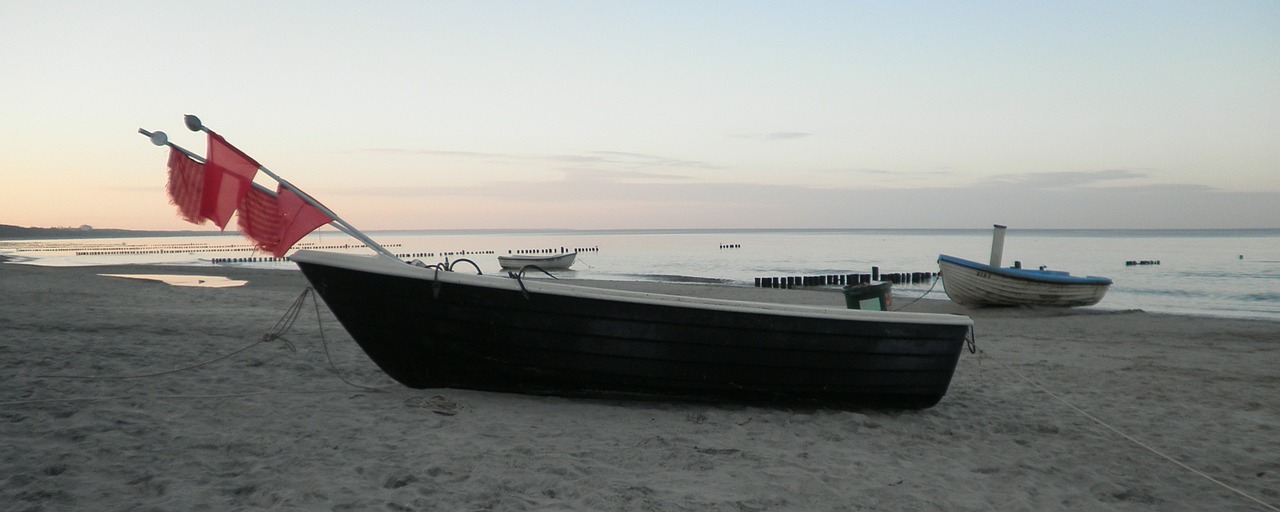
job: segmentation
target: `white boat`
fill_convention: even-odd
[[[541,254],[527,255],[514,255],[498,256],[498,261],[502,268],[511,269],[520,269],[530,265],[544,270],[567,269],[575,262],[577,252],[566,253],[550,255]]]
[[[1109,278],[1092,276],[1084,277],[1074,276],[1062,271],[1001,268],[945,255],[939,255],[938,262],[945,292],[952,301],[968,307],[1005,306],[1077,307],[1097,304],[1104,296],[1112,282]]]

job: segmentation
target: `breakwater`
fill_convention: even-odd
[[[252,245],[237,244],[233,245],[205,246],[194,246],[186,245],[179,247],[151,246],[85,251],[75,251],[76,256],[138,255],[149,254],[183,254],[207,252],[263,252],[259,247]],[[368,247],[362,244],[341,244],[333,245],[297,244],[296,249],[359,249]],[[400,244],[396,244],[383,247],[395,247]],[[283,261],[285,258],[276,258]]]
[[[463,250],[428,252],[400,253],[395,254],[396,257],[407,260],[422,258],[457,258],[471,256],[496,255],[499,251],[491,250],[475,250],[463,249]],[[291,260],[287,257],[279,258],[268,256],[250,256],[246,257],[213,258],[209,261],[215,264],[258,263],[287,262]],[[597,252],[599,247],[590,247],[570,248],[562,247],[558,249],[516,249],[508,250],[506,254],[557,254],[569,252]],[[340,248],[362,248],[366,246],[353,244],[330,247],[321,247],[311,246],[298,248],[305,249]],[[383,247],[397,247],[401,244],[390,244]]]
[[[506,254],[523,255],[552,254],[565,254],[573,252],[581,253],[584,252],[599,252],[598,246],[586,247],[575,247],[571,248],[563,246],[559,248],[519,249],[508,250]]]
[[[895,284],[929,284],[938,278],[939,273],[930,271],[916,272],[901,272],[881,273],[878,267],[872,267],[871,273],[852,273],[798,276],[772,277],[755,277],[754,282],[754,287],[771,288],[791,288],[821,286],[840,286],[885,281]]]

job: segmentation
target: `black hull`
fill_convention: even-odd
[[[482,276],[462,276],[411,267],[391,272],[354,268],[294,257],[300,268],[330,309],[370,358],[392,378],[412,388],[446,387],[537,394],[610,397],[656,397],[705,400],[838,403],[918,408],[936,404],[947,390],[971,325],[966,317],[948,317],[946,322],[868,321],[857,315],[913,315],[888,313],[844,312],[807,316],[747,307],[706,307],[691,299],[688,303],[594,296],[578,287],[530,283],[527,295],[513,279]]]

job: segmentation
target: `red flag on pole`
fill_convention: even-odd
[[[171,203],[178,207],[179,215],[188,222],[195,224],[202,224],[206,221],[201,215],[202,192],[204,180],[204,165],[192,159],[176,148],[170,148],[168,167],[169,172],[167,188]]]
[[[334,219],[308,203],[299,196],[287,188],[280,186],[277,191],[278,195],[278,209],[281,221],[279,244],[275,252],[275,257],[280,257],[299,240],[319,227],[332,222]]]
[[[309,204],[287,188],[280,186],[274,196],[268,192],[259,188],[252,188],[239,203],[238,214],[238,222],[240,229],[245,236],[253,240],[259,249],[272,253],[276,258],[283,257],[296,242],[315,229],[334,220]]]
[[[277,198],[266,190],[257,187],[253,187],[241,200],[238,208],[237,221],[240,231],[248,238],[254,242],[258,249],[274,254],[279,244],[280,218],[277,205]]]
[[[252,181],[260,165],[255,161],[228,143],[220,136],[212,132],[208,132],[208,150],[205,168],[200,214],[224,229],[242,199],[252,188]]]

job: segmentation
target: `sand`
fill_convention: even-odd
[[[369,362],[325,309],[319,319],[309,299],[285,340],[261,341],[307,286],[299,273],[287,271],[139,266],[52,268],[0,263],[0,508],[8,510],[1139,510],[1144,511],[1273,510],[1280,505],[1280,323],[1094,310],[964,310],[943,300],[923,300],[909,310],[968,313],[975,319],[979,354],[963,354],[949,393],[939,405],[923,411],[793,409],[721,404],[584,400],[443,389],[412,390],[391,382]],[[604,284],[719,296],[843,306],[838,292],[643,283]],[[247,280],[244,286],[217,288],[185,287],[98,274],[184,274]]]

